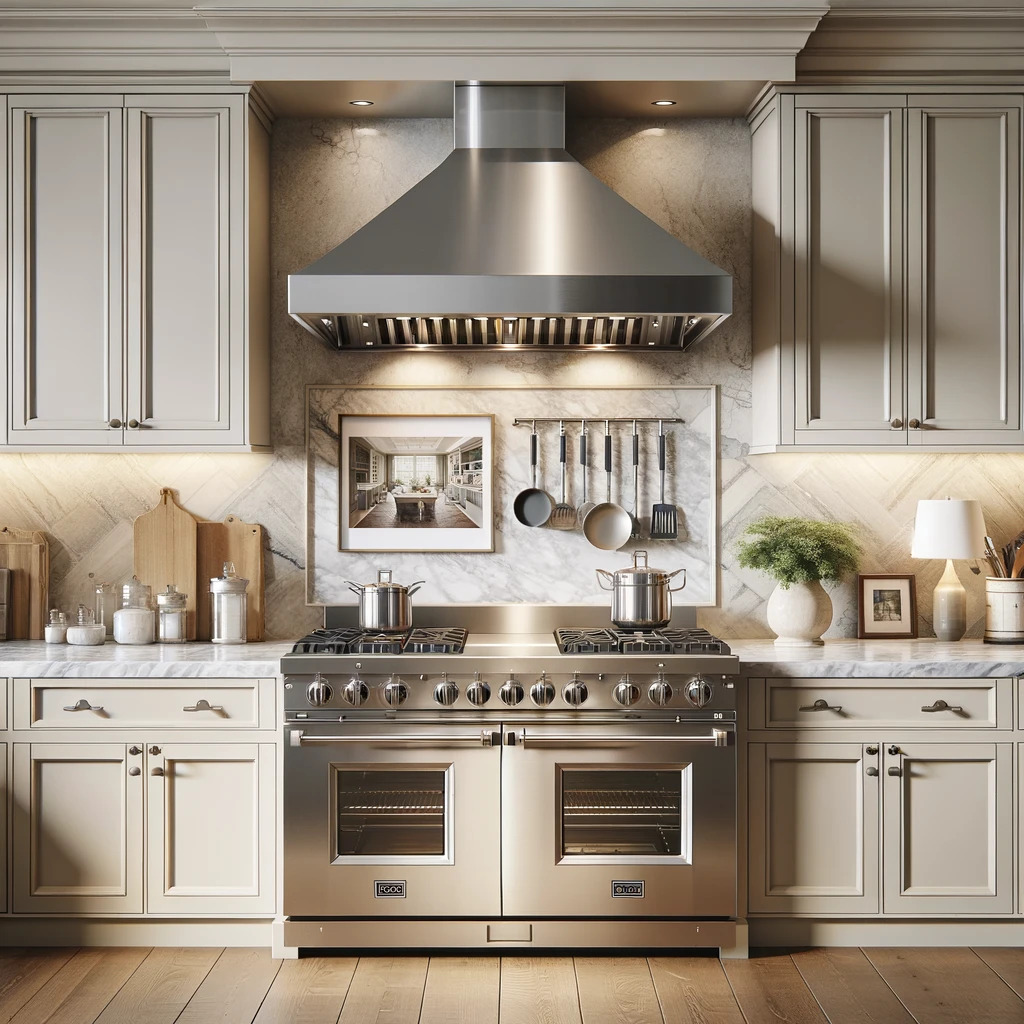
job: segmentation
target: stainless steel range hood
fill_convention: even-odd
[[[289,313],[331,347],[348,350],[419,347],[470,350],[598,348],[688,348],[724,320],[732,311],[732,277],[686,247],[592,175],[564,150],[564,86],[459,85],[455,87],[455,150],[439,167],[337,248],[289,279]]]

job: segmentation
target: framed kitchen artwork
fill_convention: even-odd
[[[863,574],[858,576],[858,638],[863,639],[912,639],[918,636],[915,575],[911,574]]]
[[[339,426],[339,468],[340,550],[356,552],[489,552],[494,550],[493,507],[493,416],[341,415]]]

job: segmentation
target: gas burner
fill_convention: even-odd
[[[459,654],[463,652],[468,635],[467,629],[453,628],[414,628],[404,642],[403,649],[405,653],[420,653]]]
[[[406,633],[388,633],[367,631],[359,633],[355,639],[350,643],[348,653],[359,654],[401,654]]]
[[[317,629],[294,645],[292,653],[301,654],[386,654],[417,653],[462,654],[468,635],[467,630],[459,628],[416,628],[405,632],[389,633],[362,630],[354,627],[333,629]]]
[[[616,639],[609,629],[556,629],[554,634],[560,653],[566,654],[612,653],[618,649]]]
[[[679,629],[665,628],[658,631],[672,646],[672,653],[683,654],[714,654],[729,655],[731,651],[727,644],[711,634],[706,630],[699,628]]]
[[[330,629],[323,628],[317,629],[293,646],[293,653],[307,653],[344,654],[349,652],[351,642],[361,635],[362,631],[354,627]]]
[[[616,642],[618,650],[623,653],[638,654],[670,653],[672,649],[672,644],[658,632],[637,630],[614,629],[610,631]]]

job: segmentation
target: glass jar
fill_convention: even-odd
[[[66,637],[68,627],[67,620],[65,613],[56,609],[51,609],[49,613],[49,621],[44,628],[44,638],[46,643],[50,644],[65,643]]]
[[[121,607],[121,589],[116,583],[96,583],[94,589],[94,599],[95,619],[97,623],[104,625],[107,638],[113,638],[113,631],[114,613]]]
[[[178,591],[174,584],[168,584],[165,591],[157,595],[157,640],[161,643],[184,643],[186,639],[187,595]]]
[[[102,624],[95,622],[95,614],[92,608],[88,608],[79,603],[76,624],[68,625],[66,633],[66,642],[71,645],[93,646],[105,644],[105,630]]]
[[[234,563],[224,562],[222,577],[210,579],[211,607],[211,642],[217,644],[241,644],[247,642],[247,598],[246,589],[249,581],[236,575]]]
[[[155,638],[155,614],[152,608],[151,597],[151,587],[140,582],[134,575],[132,579],[122,587],[122,607],[114,613],[114,638],[117,643],[129,645],[143,645],[153,643]]]

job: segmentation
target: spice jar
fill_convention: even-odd
[[[68,630],[66,614],[56,609],[51,609],[49,613],[49,621],[44,627],[44,636],[45,642],[51,644],[64,643],[66,640],[67,628]]]
[[[186,609],[187,595],[178,591],[174,584],[168,584],[165,591],[157,595],[157,640],[161,643],[184,643],[186,638]]]
[[[140,582],[135,576],[122,587],[122,607],[114,613],[114,638],[117,643],[129,645],[143,645],[153,643],[155,638],[155,615],[151,603],[151,587]]]
[[[92,608],[88,608],[79,603],[77,615],[77,623],[67,626],[66,638],[67,644],[88,646],[101,645],[105,642],[105,627],[95,622],[95,614]]]
[[[121,598],[120,587],[114,583],[96,583],[94,589],[94,599],[95,619],[97,623],[104,625],[106,638],[113,638],[113,622],[114,613],[121,607]]]
[[[224,562],[222,577],[210,579],[211,607],[211,642],[222,644],[238,644],[245,643],[247,639],[247,598],[246,589],[249,581],[237,576],[233,562]]]

